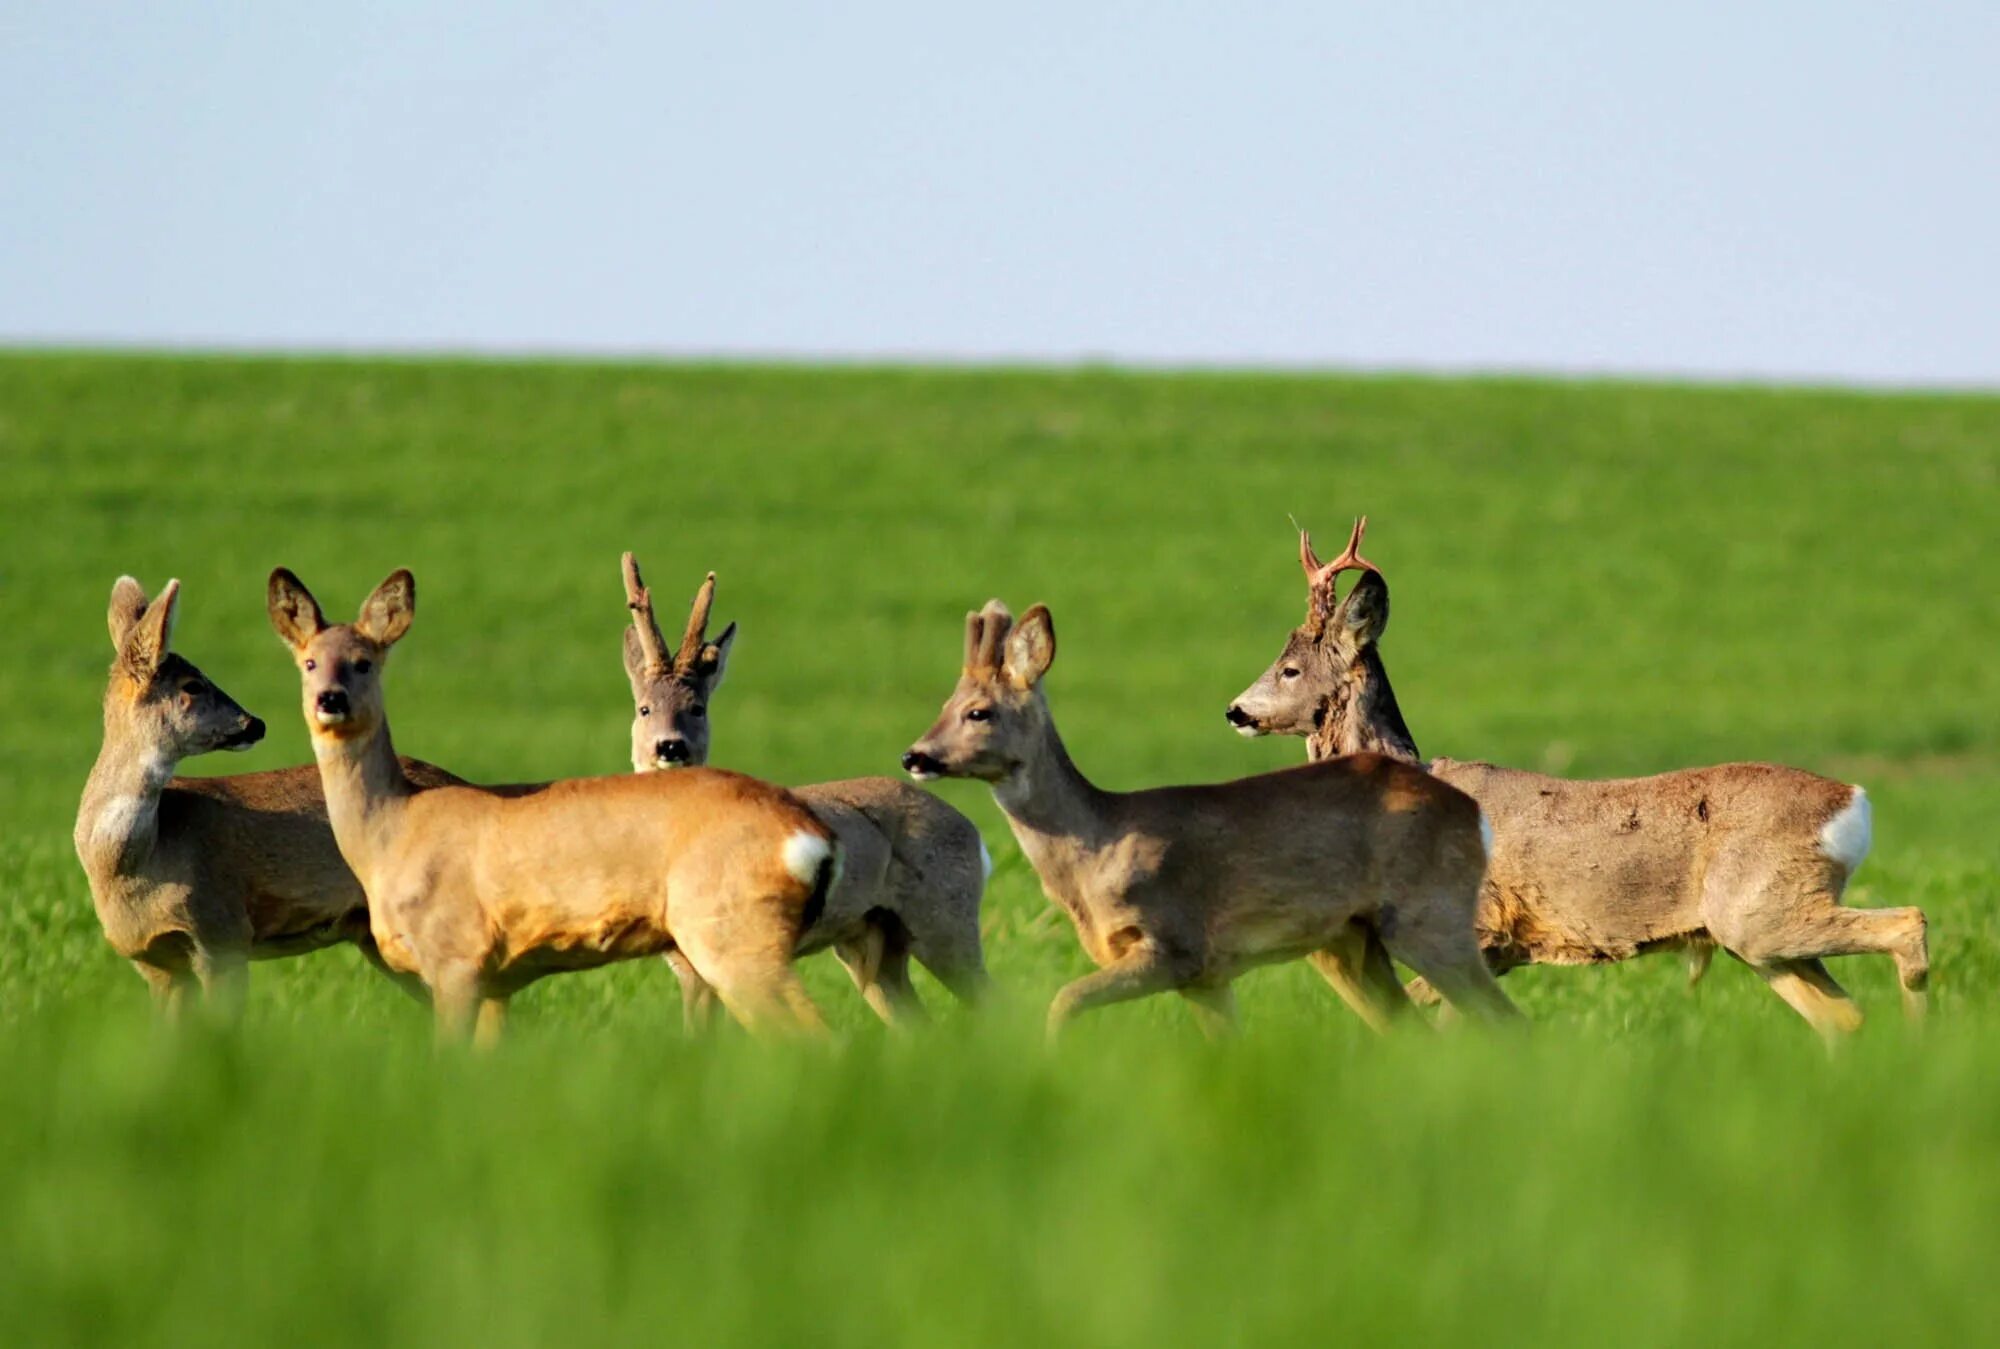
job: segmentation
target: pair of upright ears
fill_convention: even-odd
[[[112,588],[107,615],[108,626],[118,665],[136,679],[147,680],[157,671],[169,653],[177,611],[180,582],[176,579],[170,580],[156,599],[149,600],[140,582],[128,575],[119,577]]]
[[[294,573],[282,567],[272,571],[267,588],[267,608],[272,625],[280,637],[295,650],[301,649],[328,626],[316,599]],[[408,569],[398,569],[377,586],[364,602],[353,628],[363,637],[383,647],[391,646],[407,632],[415,614],[415,581]]]

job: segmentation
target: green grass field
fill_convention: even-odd
[[[8,1342],[581,1343],[616,1335],[675,1342],[1249,1344],[1387,1334],[1507,1341],[1966,1341],[2000,1316],[2000,1012],[2000,662],[2000,398],[1493,380],[15,356],[0,357],[0,819],[0,1325]],[[1334,543],[1361,510],[1396,597],[1384,653],[1422,748],[1590,776],[1770,757],[1867,784],[1876,840],[1851,901],[1925,906],[1933,922],[1933,1018],[1921,1038],[1904,1032],[1886,959],[1835,963],[1871,1020],[1836,1058],[1746,970],[1725,961],[1691,994],[1673,960],[1510,976],[1533,1034],[1369,1036],[1308,970],[1278,968],[1243,980],[1241,1039],[1208,1046],[1175,999],[1105,1011],[1052,1054],[1038,1036],[1047,996],[1087,965],[980,786],[947,784],[996,854],[984,925],[1000,1005],[973,1019],[923,983],[940,1024],[906,1043],[887,1039],[825,956],[806,974],[843,1040],[836,1051],[682,1037],[672,976],[655,961],[544,982],[517,1000],[512,1040],[491,1057],[434,1053],[425,1016],[343,950],[255,968],[247,1024],[228,1036],[153,1027],[140,980],[104,946],[68,834],[96,745],[111,581],[184,582],[177,647],[273,728],[257,751],[189,766],[239,772],[307,759],[295,674],[263,616],[264,575],[287,564],[342,618],[395,565],[420,577],[421,610],[388,678],[398,746],[483,780],[621,771],[630,707],[620,664],[619,550],[637,549],[664,610],[718,570],[718,619],[743,625],[715,711],[716,762],[791,782],[889,771],[956,676],[963,612],[991,596],[1052,605],[1062,642],[1049,693],[1078,763],[1107,787],[1226,777],[1296,762],[1301,743],[1239,741],[1221,712],[1274,654],[1304,603],[1288,512]]]

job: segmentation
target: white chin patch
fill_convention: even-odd
[[[252,742],[245,742],[225,745],[222,747],[225,752],[232,752],[236,753],[247,752],[254,747]]]
[[[925,782],[940,780],[943,775],[927,769],[909,769],[909,776],[916,781]]]
[[[344,724],[348,719],[347,714],[319,711],[315,713],[315,718],[318,725],[329,727]]]
[[[1240,725],[1235,728],[1237,733],[1244,738],[1259,738],[1265,734],[1261,726],[1253,725]]]

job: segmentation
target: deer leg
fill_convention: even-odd
[[[690,1035],[701,1035],[712,1029],[717,1001],[714,989],[701,976],[682,951],[675,949],[666,952],[663,957],[675,974],[681,993],[684,1030]]]
[[[235,950],[218,951],[211,948],[197,946],[191,957],[192,974],[200,985],[206,1010],[218,1022],[233,1025],[241,1019],[248,985],[248,961],[245,953]]]
[[[483,1051],[490,1050],[497,1046],[503,1034],[507,1017],[508,1003],[505,997],[486,995],[479,999],[473,1031],[473,1048]]]
[[[909,953],[907,943],[881,923],[869,922],[860,940],[836,944],[836,955],[871,1008],[883,1022],[893,1028],[906,1029],[927,1019],[925,1010],[909,979]]]
[[[372,935],[365,935],[353,938],[353,943],[370,964],[414,1000],[429,1005],[429,992],[421,978],[395,969],[388,965]]]
[[[147,983],[155,1011],[169,1024],[178,1023],[183,1016],[189,990],[196,986],[191,974],[173,971],[146,964],[136,963],[134,967]]]
[[[1406,916],[1406,921],[1385,938],[1391,952],[1432,986],[1452,1010],[1497,1021],[1519,1021],[1522,1015],[1500,987],[1468,923],[1462,927],[1450,916],[1461,908],[1442,901],[1428,910],[1418,909]]]
[[[1858,1029],[1862,1020],[1861,1013],[1844,990],[1817,959],[1783,961],[1752,966],[1768,985],[1810,1024],[1831,1045],[1844,1035]]]
[[[431,993],[437,1039],[440,1045],[465,1043],[473,1034],[482,998],[477,968],[469,964],[460,964],[433,972],[425,979]]]
[[[1211,1041],[1221,1041],[1233,1038],[1237,1031],[1235,1000],[1229,984],[1200,986],[1192,985],[1183,986],[1179,991],[1188,1004],[1203,1035]]]
[[[1158,947],[1144,942],[1134,945],[1107,966],[1073,981],[1058,991],[1048,1010],[1047,1031],[1050,1040],[1057,1039],[1070,1021],[1084,1011],[1180,987],[1188,982],[1186,967]]]
[[[1700,938],[1691,939],[1683,949],[1683,956],[1688,988],[1694,988],[1705,975],[1710,967],[1716,947],[1712,941]]]
[[[916,960],[943,984],[959,1002],[967,1006],[977,1006],[990,991],[990,980],[984,967],[977,916],[977,897],[975,893],[971,913],[962,920],[955,914],[943,933],[936,931],[912,932],[911,951]]]
[[[1309,962],[1343,1000],[1374,1032],[1387,1032],[1398,1015],[1411,1011],[1411,1001],[1397,978],[1385,947],[1372,926],[1358,919],[1347,923],[1333,942],[1307,956]]]
[[[1833,896],[1822,895],[1809,909],[1787,912],[1773,932],[1758,932],[1733,952],[1756,967],[1786,965],[1843,955],[1886,954],[1895,959],[1906,1015],[1920,1021],[1925,1011],[1929,964],[1926,917],[1920,908],[1864,909],[1841,906]]]

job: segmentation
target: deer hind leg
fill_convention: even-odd
[[[910,942],[899,920],[879,909],[869,914],[863,933],[857,940],[836,944],[835,953],[869,1006],[885,1024],[903,1030],[928,1018],[909,977]]]
[[[1051,1041],[1057,1039],[1070,1022],[1084,1011],[1186,986],[1191,982],[1188,962],[1176,959],[1154,943],[1142,939],[1129,946],[1113,962],[1062,987],[1051,1002],[1047,1018],[1047,1032]]]
[[[978,897],[976,891],[968,911],[933,916],[935,921],[912,927],[910,952],[918,962],[942,983],[958,1002],[968,1007],[980,1005],[990,991],[990,980],[984,965],[981,936],[978,921]]]
[[[737,909],[727,923],[696,923],[675,934],[681,951],[734,1019],[755,1034],[799,1034],[816,1038],[826,1036],[826,1025],[799,979],[790,959],[797,941],[796,916],[773,906],[766,917],[747,907]],[[726,943],[714,938],[719,927],[730,933]]]
[[[1519,1021],[1523,1016],[1501,988],[1481,949],[1471,923],[1471,905],[1457,903],[1448,893],[1429,905],[1415,904],[1384,932],[1384,940],[1390,952],[1430,984],[1451,1010],[1493,1021]]]
[[[1912,1020],[1921,1019],[1925,1010],[1929,965],[1926,917],[1920,908],[1864,909],[1841,906],[1836,889],[1799,896],[1773,885],[1755,896],[1747,912],[1755,921],[1736,920],[1725,946],[1755,968],[1784,967],[1843,955],[1886,954],[1896,962],[1906,1013]]]
[[[1350,1008],[1375,1032],[1387,1032],[1398,1018],[1412,1011],[1411,999],[1397,978],[1386,947],[1372,925],[1360,919],[1351,920],[1328,946],[1306,958]]]
[[[1830,1044],[1858,1028],[1862,1021],[1862,1014],[1842,987],[1836,982],[1817,958],[1774,962],[1753,967],[1769,986],[1810,1024]]]
[[[713,1027],[717,1002],[715,990],[699,973],[683,952],[675,948],[666,952],[663,957],[675,974],[681,992],[683,1025],[689,1035],[703,1035]]]

